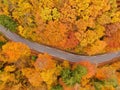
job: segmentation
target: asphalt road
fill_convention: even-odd
[[[0,26],[0,32],[5,35],[8,39],[18,42],[21,42],[27,45],[32,49],[39,52],[44,53],[48,53],[53,56],[56,57],[66,60],[69,60],[71,62],[78,62],[82,60],[89,60],[90,62],[98,64],[104,62],[108,61],[116,57],[119,57],[120,55],[120,51],[118,52],[113,53],[101,54],[103,55],[89,56],[77,55],[63,51],[53,48],[39,44],[35,42],[33,42],[23,38],[16,34],[11,32],[2,26]],[[21,48],[22,50],[22,47]]]

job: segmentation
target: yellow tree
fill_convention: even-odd
[[[29,56],[30,55],[30,51],[29,47],[22,43],[18,42],[10,42],[6,43],[3,47],[2,45],[2,54],[5,59],[5,61],[12,62],[13,62],[17,61],[20,57]]]

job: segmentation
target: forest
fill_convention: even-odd
[[[17,34],[26,39],[45,45],[63,50],[68,52],[73,53],[80,55],[88,55],[88,56],[120,51],[120,11],[117,4],[117,0],[0,0],[0,24],[12,32]],[[62,60],[52,56],[48,53],[35,52],[27,45],[21,42],[15,42],[7,38],[0,32],[0,90],[120,90],[120,57],[115,58],[116,62],[107,64],[102,66],[99,66],[87,60],[80,60],[82,61],[72,63],[67,60]]]
[[[66,51],[71,52],[78,54],[91,55],[102,54],[108,52],[112,52],[120,50],[120,39],[119,41],[120,35],[120,12],[118,7],[117,6],[117,1],[115,0],[62,0],[11,0],[1,0],[0,3],[0,24],[7,28],[13,32],[15,32],[21,36],[30,40],[46,45],[61,49]]]

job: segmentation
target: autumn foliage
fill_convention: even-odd
[[[117,4],[116,0],[64,0],[34,0],[11,0],[4,0],[0,1],[0,24],[4,26],[12,31],[17,31],[18,34],[25,38],[50,46],[64,50],[72,52],[79,54],[93,55],[108,52],[110,51],[106,50],[107,46],[109,46],[110,43],[103,38],[105,38],[112,33],[112,31],[116,31],[116,29],[111,31],[112,30],[109,30],[109,25],[114,25],[110,27],[114,27],[113,26],[119,27],[120,26],[115,24],[120,22],[120,12],[117,8]],[[118,39],[119,37],[118,35],[114,35],[115,39]],[[118,47],[113,47],[115,50],[119,48],[117,44]],[[110,40],[110,41],[114,43],[114,40]],[[12,22],[9,24],[7,23]],[[98,48],[98,50],[95,49]]]
[[[34,65],[37,69],[43,70],[46,69],[44,70],[51,69],[52,69],[56,67],[55,61],[54,61],[52,57],[47,54],[41,55],[43,54],[39,54],[37,59]]]
[[[77,65],[81,65],[87,68],[87,72],[86,77],[89,78],[93,77],[94,76],[96,72],[95,69],[96,69],[95,64],[93,64],[86,60],[84,60],[73,64],[73,70]]]
[[[35,54],[30,52],[30,48],[24,44],[19,42],[6,42],[6,44],[2,45],[2,47],[0,51],[0,89],[6,90],[7,89],[17,90],[21,89],[26,90],[26,89],[37,90],[41,89],[46,90],[80,90],[78,89],[86,90],[84,89],[93,90],[113,90],[118,88],[120,83],[119,80],[120,76],[119,75],[119,62],[113,63],[113,64],[101,67],[96,67],[95,64],[92,63],[86,60],[81,61],[76,63],[71,63],[70,65],[70,62],[65,60],[61,61],[58,61],[58,59],[53,57],[46,53],[35,55]],[[21,48],[22,46],[22,50]]]
[[[20,57],[29,56],[30,55],[30,51],[29,47],[24,44],[23,44],[19,42],[9,42],[3,46],[2,47],[2,51],[0,57],[1,55],[1,59],[2,58],[9,62],[13,62],[17,61]]]
[[[15,32],[25,38],[39,43],[67,51],[79,54],[90,55],[102,54],[107,52],[111,52],[120,50],[120,12],[117,7],[117,0],[0,0],[0,25],[2,25],[8,29]],[[18,42],[14,42],[6,40],[3,35],[0,34],[0,90],[119,90],[120,86],[120,61],[113,64],[101,67],[97,67],[92,63],[86,60],[71,64],[70,62],[64,60],[63,62],[57,60],[57,59],[46,53],[33,54],[28,46],[22,43]]]
[[[105,39],[108,44],[107,47],[107,49],[110,53],[110,51],[114,51],[119,50],[120,46],[120,40],[116,38],[120,38],[120,28],[118,31],[118,28],[116,32],[113,31],[113,35],[112,33],[110,37],[106,37]],[[116,30],[114,28],[111,30]]]

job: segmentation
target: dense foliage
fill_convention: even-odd
[[[1,35],[0,37],[0,41],[4,43],[5,43],[0,49],[0,89],[3,90],[51,90],[113,90],[117,89],[119,90],[120,84],[120,65],[119,67],[120,62],[119,61],[110,65],[108,65],[101,67],[95,67],[95,65],[86,60],[81,61],[76,63],[71,63],[65,60],[62,61],[62,62],[46,53],[42,54],[40,53],[36,54],[31,52],[29,47],[22,43],[18,42],[14,42],[8,41],[8,43],[5,37]]]
[[[80,83],[82,78],[82,76],[86,75],[87,73],[87,69],[84,67],[79,65],[73,70],[71,70],[67,68],[64,68],[61,73],[61,75],[62,79],[66,85],[72,85],[70,86],[77,84],[75,83]]]
[[[119,29],[120,31],[120,29],[119,25],[115,25],[120,23],[120,12],[117,8],[116,0],[16,0],[1,0],[0,3],[0,24],[6,27],[12,31],[16,31],[17,29],[17,33],[21,35],[23,37],[44,44],[54,47],[62,49],[68,51],[80,54],[84,54],[91,55],[114,51],[119,50],[120,48],[119,39],[118,41],[119,36],[114,33],[116,33],[120,34]],[[113,35],[114,34],[114,36],[110,36],[111,34]],[[116,42],[114,41],[117,40]]]
[[[12,21],[14,20],[9,17],[5,15],[0,15],[0,24],[7,28],[8,29],[14,32],[16,31],[17,27],[17,23],[14,21]]]
[[[99,54],[107,52],[112,52],[120,49],[120,12],[117,8],[116,0],[0,0],[0,25],[2,25],[8,29],[12,31],[17,33],[23,37],[34,41],[54,47],[75,53],[79,54],[83,54],[92,55]],[[26,45],[20,42],[15,42],[6,40],[6,38],[0,33],[0,90],[120,90],[120,58],[118,58],[118,62],[113,63],[105,66],[100,67],[96,67],[96,65],[86,60],[81,61],[76,63],[71,63],[66,60],[60,61],[56,58],[53,57],[46,53],[33,53],[30,48]]]

